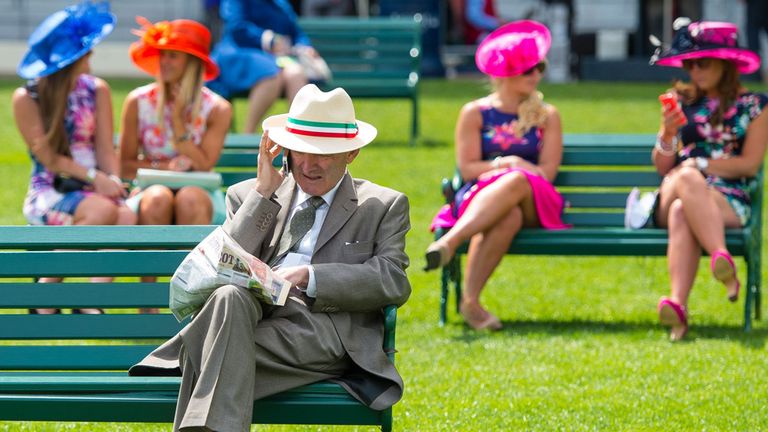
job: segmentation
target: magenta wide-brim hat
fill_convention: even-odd
[[[674,67],[683,67],[683,60],[702,58],[715,58],[733,62],[740,73],[747,74],[757,71],[760,67],[761,62],[758,54],[750,50],[739,47],[738,40],[738,30],[736,24],[725,22],[703,21],[686,24],[682,23],[677,29],[670,47],[666,49],[658,48],[651,58],[650,64],[655,65]],[[677,18],[675,25],[681,19],[686,20],[688,18]]]
[[[686,52],[658,59],[653,63],[657,65],[673,67],[682,67],[683,60],[702,58],[714,58],[732,61],[735,65],[740,74],[749,74],[755,72],[760,68],[761,61],[759,55],[752,51],[741,48],[716,48],[712,49],[705,49],[694,51]]]
[[[541,23],[530,20],[522,20],[509,23],[497,29],[488,35],[478,46],[475,57],[476,63],[480,71],[492,77],[508,77],[520,75],[544,60],[551,45],[551,36],[549,30]]]

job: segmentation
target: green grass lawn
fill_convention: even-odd
[[[453,173],[453,126],[462,103],[488,92],[487,82],[428,80],[422,85],[420,104],[422,138],[417,147],[408,147],[410,105],[404,100],[357,100],[357,116],[376,125],[380,133],[376,141],[364,149],[349,171],[404,192],[410,197],[412,227],[406,248],[413,261],[408,273],[414,290],[409,302],[399,311],[397,365],[407,385],[403,400],[394,407],[394,429],[401,431],[515,431],[519,430],[610,431],[623,430],[768,431],[768,327],[759,320],[750,334],[742,333],[743,297],[736,305],[727,302],[724,289],[713,281],[703,264],[690,305],[692,328],[685,343],[671,344],[657,321],[655,309],[658,298],[669,290],[664,258],[506,257],[485,290],[484,303],[504,320],[505,330],[494,334],[470,332],[453,312],[446,327],[438,327],[439,274],[421,272],[423,252],[431,239],[427,224],[442,201],[439,191],[440,178]],[[654,133],[659,125],[659,105],[656,98],[669,84],[633,84],[580,83],[542,86],[546,100],[558,106],[566,133],[585,132]],[[29,165],[24,146],[15,130],[9,104],[0,105],[0,172],[6,185],[0,192],[0,224],[24,224],[20,206],[26,189]],[[168,430],[168,425],[20,423],[0,423],[0,430],[82,430],[111,431]],[[127,91],[139,83],[135,81],[114,81],[115,118],[119,118],[120,106]],[[0,97],[9,102],[15,81],[0,82]],[[281,431],[314,429],[270,425],[257,430]],[[238,101],[235,118],[242,124],[245,105]],[[370,430],[365,428],[337,427],[322,430]],[[272,111],[283,112],[288,108],[282,101]]]

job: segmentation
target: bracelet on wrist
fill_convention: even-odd
[[[491,165],[493,169],[497,169],[501,168],[501,156],[497,156],[491,161]]]
[[[677,136],[673,136],[671,145],[668,147],[666,147],[661,135],[658,135],[656,140],[655,147],[660,154],[664,156],[672,156],[676,155],[679,140],[678,140]]]
[[[191,140],[192,136],[190,132],[188,131],[186,132],[174,140],[176,142],[174,143],[179,143]]]
[[[91,167],[90,169],[89,167],[86,173],[86,177],[89,182],[92,183],[96,180],[96,177],[98,173],[98,171],[95,167]]]

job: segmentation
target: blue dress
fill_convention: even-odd
[[[224,32],[221,40],[214,48],[211,55],[212,59],[219,65],[221,73],[216,79],[207,83],[208,87],[225,98],[229,98],[238,93],[246,92],[262,79],[273,77],[278,74],[280,69],[276,61],[276,57],[262,48],[262,36],[267,29],[277,34],[289,37],[292,45],[310,45],[309,39],[298,26],[296,14],[286,0],[222,0],[220,7],[220,14],[224,24]]]

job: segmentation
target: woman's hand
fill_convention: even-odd
[[[679,104],[675,103],[674,105],[662,105],[662,135],[667,141],[671,140],[671,137],[676,136],[681,125],[687,124],[687,120]]]
[[[273,165],[273,161],[279,154],[282,148],[269,138],[269,131],[264,131],[260,142],[256,181],[255,188],[263,197],[269,199],[284,180],[286,173],[281,170],[279,172]]]
[[[181,172],[193,170],[192,161],[188,156],[180,155],[173,158],[169,161],[168,168],[169,170]]]
[[[117,177],[113,175],[109,176],[99,170],[97,173],[92,184],[95,192],[110,198],[122,198],[126,197],[127,193],[126,189],[124,188],[121,180]]]

